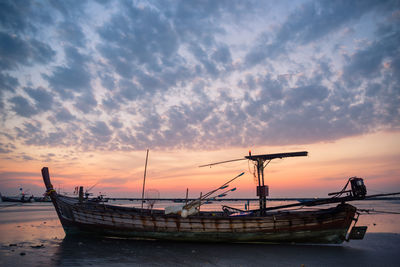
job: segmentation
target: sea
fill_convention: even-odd
[[[350,203],[363,211],[356,225],[368,227],[367,233],[363,240],[353,240],[337,245],[317,245],[246,243],[205,243],[173,242],[149,240],[83,237],[66,237],[52,203],[16,203],[6,202],[0,203],[0,266],[155,266],[314,266],[400,266],[400,200],[394,200],[357,201]],[[222,205],[244,209],[246,203],[236,201],[229,203],[217,202],[202,206],[202,210],[220,210]],[[107,204],[127,206],[140,206],[139,202],[123,201],[115,201]],[[155,202],[153,208],[158,209],[179,204],[170,202]],[[291,202],[270,201],[268,205],[290,204]],[[252,201],[249,208],[255,208],[257,203]]]

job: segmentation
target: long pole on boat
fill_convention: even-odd
[[[263,170],[262,171],[261,166],[263,166],[263,161],[260,159],[259,158],[256,162],[257,169],[258,185],[257,195],[259,196],[259,203],[260,209],[263,209],[264,206],[263,201],[263,195],[261,193],[261,188],[264,184],[261,183],[261,173]]]
[[[145,164],[144,175],[143,185],[142,194],[142,200],[141,207],[143,210],[144,199],[145,183],[146,177],[147,167],[148,157],[149,149],[147,149],[146,158]]]
[[[340,202],[344,203],[347,201],[360,201],[368,199],[372,199],[376,197],[389,196],[396,195],[400,195],[400,191],[395,193],[388,193],[372,195],[367,195],[363,197],[358,197],[352,196],[325,198],[319,199],[303,202],[291,204],[277,206],[266,208],[264,208],[264,211],[268,211],[294,207],[303,206],[309,207],[314,206],[323,205],[327,204],[340,203]],[[255,211],[260,211],[260,209],[256,209],[258,210],[252,210]]]
[[[208,198],[209,196],[213,194],[219,190],[226,188],[228,185],[230,183],[244,174],[244,172],[242,172],[242,173],[236,176],[219,187],[218,188],[211,191],[202,196],[203,197],[199,200],[202,200]]]
[[[278,153],[274,154],[254,155],[251,155],[251,151],[249,151],[249,156],[245,156],[245,158],[254,161],[256,165],[257,169],[258,186],[257,187],[257,196],[259,196],[259,202],[261,214],[264,215],[266,210],[266,197],[269,193],[268,186],[265,185],[264,180],[264,168],[272,159],[281,158],[292,157],[303,156],[307,156],[308,152],[304,151],[296,152]],[[265,161],[268,163],[264,166]]]
[[[229,184],[230,183],[244,174],[244,172],[242,172],[242,173],[236,176],[216,189],[213,190],[203,195],[201,192],[200,197],[197,201],[197,199],[185,204],[184,208],[189,209],[198,204],[201,205],[202,202],[206,200],[213,194],[218,191],[226,188]],[[233,190],[227,190],[230,191],[235,191]]]
[[[200,192],[200,195],[198,208],[198,212],[200,212],[201,203],[202,197],[202,192]]]
[[[185,205],[187,205],[188,199],[188,193],[189,189],[187,188],[186,192]]]

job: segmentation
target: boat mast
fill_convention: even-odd
[[[149,149],[147,149],[146,158],[145,164],[144,175],[143,183],[142,196],[141,207],[143,210],[144,199],[145,183],[146,177],[147,167],[148,157]]]
[[[277,158],[281,158],[303,156],[308,156],[308,151],[292,152],[283,153],[269,154],[255,155],[251,155],[251,151],[249,151],[249,155],[243,158],[224,161],[198,166],[201,167],[212,166],[225,163],[243,160],[247,159],[254,161],[257,168],[257,177],[258,181],[257,192],[257,196],[259,196],[259,202],[261,214],[265,214],[266,204],[266,198],[269,193],[268,186],[265,185],[264,180],[264,168],[268,165],[270,161]]]
[[[269,190],[268,186],[264,182],[264,169],[272,159],[289,157],[306,156],[309,154],[305,151],[299,152],[280,153],[274,154],[251,155],[251,151],[249,151],[249,155],[244,158],[254,161],[256,165],[257,169],[258,186],[257,187],[257,196],[259,196],[259,200],[260,210],[262,214],[265,214],[266,204],[266,198],[269,194]]]

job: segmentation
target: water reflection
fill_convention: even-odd
[[[397,256],[390,247],[399,245],[400,241],[399,237],[382,234],[371,234],[361,243],[353,242],[353,246],[346,245],[303,245],[251,244],[236,243],[232,244],[208,243],[167,242],[143,240],[109,239],[83,237],[75,238],[65,238],[61,243],[55,255],[57,259],[56,264],[60,266],[76,266],[80,265],[111,266],[120,265],[183,266],[266,266],[270,265],[277,266],[299,266],[303,264],[307,266],[341,266],[351,264],[357,266],[361,265],[376,266],[383,264],[393,266]],[[378,240],[390,240],[382,243]]]

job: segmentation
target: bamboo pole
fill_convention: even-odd
[[[200,192],[200,195],[198,208],[198,212],[200,212],[201,203],[202,197],[202,192]]]
[[[148,157],[149,149],[147,149],[146,158],[145,164],[144,177],[143,183],[142,196],[142,200],[141,207],[143,210],[144,198],[145,182],[146,178],[147,167]]]

